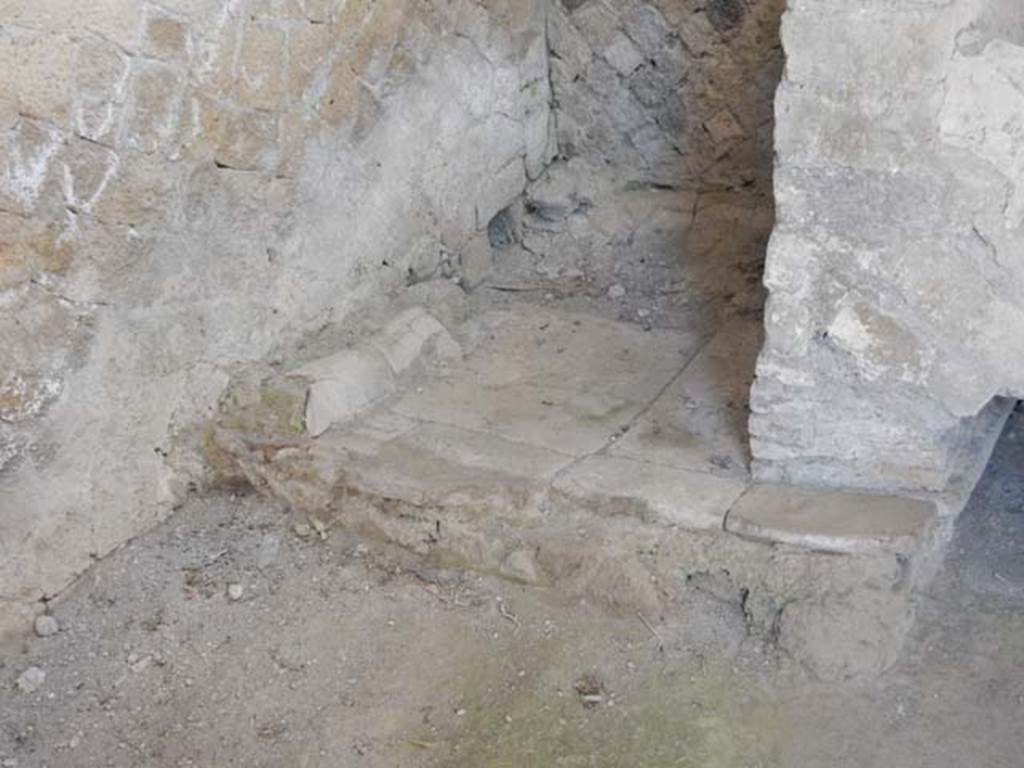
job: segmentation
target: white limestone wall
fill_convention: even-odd
[[[778,221],[769,248],[765,281],[771,293],[766,312],[767,341],[759,361],[750,422],[755,471],[761,478],[866,487],[939,490],[955,479],[982,412],[995,397],[1024,397],[1024,6],[1015,0],[791,0],[782,25],[787,65],[777,98],[775,189]]]

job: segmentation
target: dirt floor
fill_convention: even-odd
[[[485,576],[431,568],[409,555],[331,529],[324,534],[299,526],[283,509],[260,497],[195,498],[166,523],[103,561],[49,608],[60,630],[4,650],[0,662],[0,766],[412,766],[610,766],[942,768],[1021,766],[1024,725],[1024,414],[1015,414],[962,522],[945,568],[921,603],[918,625],[899,665],[881,679],[824,685],[747,634],[737,607],[694,591],[683,610],[668,617],[608,614],[585,604],[564,604],[546,592]]]

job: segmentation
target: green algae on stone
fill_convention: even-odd
[[[223,399],[221,422],[227,429],[270,436],[294,437],[305,434],[305,388],[288,381],[273,380],[262,383],[251,399],[242,400],[231,393]]]
[[[216,489],[233,489],[246,486],[248,481],[238,465],[236,458],[217,443],[215,429],[211,424],[203,429],[199,447],[199,453],[205,466],[206,478],[209,487]]]
[[[591,708],[584,707],[572,684],[582,674],[591,674],[584,662],[596,645],[604,644],[609,626],[603,623],[579,634],[513,646],[480,662],[457,680],[458,698],[465,713],[451,735],[445,739],[433,765],[448,768],[522,768],[532,766],[575,768],[770,768],[781,766],[782,728],[772,705],[759,702],[756,690],[727,671],[665,661],[656,657],[627,675],[611,669],[605,700]],[[608,655],[595,650],[598,668]]]

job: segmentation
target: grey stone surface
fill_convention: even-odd
[[[749,458],[746,429],[749,388],[762,338],[761,326],[756,319],[738,317],[723,327],[630,430],[610,450],[611,455],[642,459],[674,467],[739,477],[747,477]]]
[[[378,401],[393,393],[396,388],[395,380],[416,363],[427,349],[444,357],[458,356],[460,350],[443,325],[423,308],[416,306],[402,312],[377,333],[357,347],[348,348],[327,357],[311,361],[286,375],[304,384],[304,423],[306,434],[317,437],[331,427],[352,419]]]
[[[705,473],[683,470],[646,461],[606,456],[592,456],[575,465],[559,476],[554,484],[554,489],[566,495],[573,504],[604,514],[632,515],[651,523],[672,524],[688,530],[721,530],[727,510],[746,488],[746,478],[724,478]]]
[[[759,325],[748,318],[735,318],[703,347],[691,333],[661,331],[647,334],[631,324],[519,304],[503,310],[484,311],[451,332],[463,342],[465,358],[435,359],[412,376],[394,378],[398,392],[367,411],[322,433],[282,430],[280,417],[270,409],[240,419],[235,411],[248,407],[240,396],[225,401],[215,439],[251,483],[286,499],[294,508],[316,516],[345,516],[349,497],[384,499],[426,510],[457,514],[469,528],[488,525],[486,518],[529,524],[539,515],[594,515],[699,531],[725,531],[747,538],[824,552],[867,555],[887,552],[916,558],[918,570],[932,561],[948,531],[948,517],[962,497],[919,499],[750,482],[743,453],[745,398],[760,337]],[[392,325],[406,327],[411,314],[406,311]]]
[[[385,358],[374,350],[353,349],[342,351],[329,358],[312,363],[294,372],[292,376],[309,382],[306,392],[304,418],[306,431],[312,436],[318,436],[334,425],[350,420],[377,401],[393,392],[395,387],[391,370]]]
[[[1024,144],[1017,122],[1024,111],[1024,54],[1019,3],[998,0],[883,3],[857,0],[847,3],[793,2],[782,23],[788,68],[777,98],[775,187],[779,218],[769,249],[765,281],[771,293],[766,314],[767,340],[753,393],[751,428],[755,472],[760,478],[886,489],[940,490],[957,479],[963,445],[974,439],[979,416],[994,398],[1024,396],[1024,268],[1018,256],[1024,252],[1019,166]]]
[[[611,322],[598,318],[538,309],[532,311],[486,312],[472,322],[472,333],[484,340],[465,359],[446,366],[439,377],[403,394],[393,409],[399,414],[490,434],[574,456],[584,456],[601,448],[649,404],[699,346],[699,336],[688,332],[658,331],[647,333],[633,324]]]
[[[958,519],[955,535],[950,547],[950,563],[957,575],[957,583],[966,584],[972,591],[1021,601],[1024,597],[1024,560],[1020,556],[1024,541],[1024,474],[1019,470],[1024,464],[1024,405],[1020,405],[1009,420],[991,461],[962,515]]]
[[[613,515],[626,514],[652,523],[677,525],[692,530],[721,530],[725,512],[747,485],[744,471],[729,477],[681,469],[669,452],[645,452],[643,445],[625,456],[606,456],[650,414],[669,409],[670,381],[683,380],[697,392],[705,376],[719,377],[723,393],[742,388],[743,368],[716,370],[716,354],[696,356],[698,336],[680,331],[645,332],[631,324],[519,305],[515,310],[484,312],[452,332],[463,341],[467,354],[463,359],[437,359],[417,376],[393,379],[402,390],[353,421],[338,422],[325,432],[288,433],[273,410],[257,411],[254,417],[238,418],[238,397],[226,401],[216,439],[241,465],[249,482],[268,488],[310,514],[327,515],[349,493],[397,500],[423,508],[475,508],[481,515],[522,519],[545,509]],[[712,445],[718,436],[695,432],[694,442]],[[698,422],[701,416],[684,411],[673,416],[684,429],[688,415]],[[711,456],[713,448],[694,446],[696,453]],[[703,392],[710,409],[712,393]]]

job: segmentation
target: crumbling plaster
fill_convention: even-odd
[[[552,154],[546,45],[546,1],[428,2],[405,0],[167,0],[159,4],[132,0],[1,0],[0,16],[0,601],[21,602],[56,592],[92,561],[164,516],[182,493],[166,460],[175,434],[211,411],[234,366],[266,357],[304,332],[341,319],[390,288],[440,273],[472,280],[484,267],[479,230],[543,168]]]

